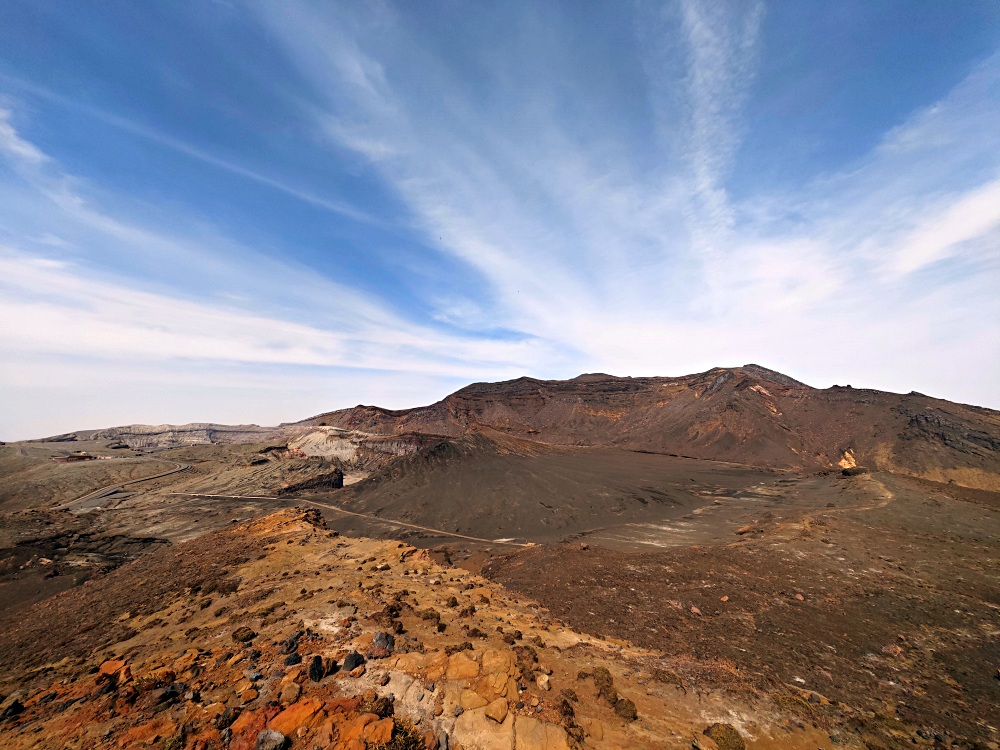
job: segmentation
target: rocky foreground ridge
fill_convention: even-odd
[[[804,692],[775,695],[699,689],[699,676],[733,671],[726,663],[670,662],[654,652],[576,632],[550,617],[544,610],[467,571],[435,562],[430,553],[397,542],[347,538],[327,530],[316,513],[290,509],[154,553],[37,605],[25,616],[0,621],[0,742],[4,748],[120,748],[272,750],[279,748],[487,748],[524,749],[697,747],[706,750],[739,750],[745,747],[862,747],[861,738],[822,719],[822,698]]]

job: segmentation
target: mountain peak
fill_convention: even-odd
[[[745,373],[763,380],[790,387],[811,387],[804,383],[781,373],[756,364],[744,364],[741,368]]]

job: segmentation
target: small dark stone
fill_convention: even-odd
[[[299,639],[305,634],[304,631],[299,630],[282,643],[282,653],[289,654],[295,653],[298,649]]]
[[[378,659],[385,658],[391,655],[395,646],[395,636],[379,630],[374,636],[372,644],[366,652],[366,656],[370,659]]]
[[[283,662],[285,666],[293,666],[302,663],[302,657],[297,653],[292,653],[285,658]]]
[[[382,631],[378,631],[373,638],[373,646],[386,649],[390,654],[393,650],[395,645],[395,637]]]
[[[0,713],[0,721],[9,720],[14,718],[23,713],[24,707],[21,701],[15,699],[9,706]]]
[[[339,667],[335,659],[331,657],[325,657],[323,661],[324,671],[324,675],[330,675],[335,673],[339,671]]]
[[[236,708],[226,708],[223,712],[216,717],[214,723],[216,728],[220,730],[226,730],[238,717],[240,713],[240,709]]]
[[[325,675],[325,671],[322,657],[316,654],[310,662],[309,671],[309,678],[315,682],[320,682]]]
[[[280,750],[285,746],[287,739],[284,734],[272,729],[265,729],[258,734],[256,742],[256,750]]]
[[[346,672],[350,672],[357,667],[365,663],[365,658],[360,653],[353,651],[345,657],[342,668]]]
[[[232,637],[234,641],[242,643],[248,642],[254,639],[258,635],[248,627],[244,626],[233,632]]]

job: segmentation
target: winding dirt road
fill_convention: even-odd
[[[253,496],[200,493],[176,493],[168,493],[172,495],[229,499],[271,500],[293,500],[297,503],[306,504],[374,522],[414,529],[436,535],[440,535],[495,545],[504,545],[525,548],[535,546],[531,543],[524,543],[475,537],[390,519],[345,510],[336,506],[296,497],[283,498],[268,496]]]
[[[190,469],[191,465],[186,463],[167,461],[163,459],[149,459],[172,464],[174,468],[150,476],[129,480],[100,488],[65,504],[59,507],[63,509],[74,510],[85,506],[89,503],[96,501],[121,490],[130,485],[161,478]]]

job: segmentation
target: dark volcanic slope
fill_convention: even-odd
[[[589,530],[629,523],[657,523],[682,516],[712,501],[705,496],[718,491],[740,491],[752,485],[777,483],[786,475],[782,472],[609,448],[553,447],[485,431],[471,433],[402,458],[365,480],[329,496],[348,510],[483,538],[511,538],[546,541]]]
[[[485,574],[537,601],[573,626],[609,635],[676,656],[693,655],[730,664],[734,675],[800,687],[826,697],[862,731],[889,736],[868,748],[914,748],[931,745],[945,747],[992,747],[997,739],[1000,649],[1000,568],[995,564],[1000,532],[1000,495],[885,475],[825,478],[839,488],[830,506],[821,497],[809,514],[762,526],[760,534],[732,535],[726,544],[678,546],[644,553],[618,551],[596,544],[585,550],[569,544],[539,546],[492,562]]]
[[[837,386],[819,390],[754,364],[675,378],[621,378],[608,375],[585,375],[566,381],[543,381],[526,378],[491,384],[473,384],[430,406],[400,411],[363,406],[328,413],[302,422],[382,433],[410,431],[458,436],[473,428],[486,426],[511,435],[551,444],[613,446],[737,462],[760,466],[814,468],[856,464],[984,489],[1000,489],[1000,413],[984,408],[956,404],[914,393],[905,395]]]

